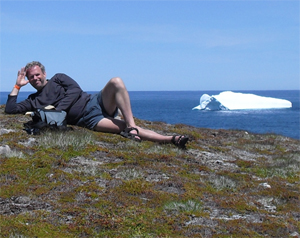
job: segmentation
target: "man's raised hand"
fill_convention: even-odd
[[[17,85],[20,87],[25,86],[29,81],[25,79],[26,74],[25,67],[22,67],[18,72],[16,84]]]

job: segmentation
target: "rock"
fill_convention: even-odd
[[[291,233],[293,234],[290,234],[291,237],[300,238],[300,237],[299,233],[295,232]]]
[[[30,138],[25,142],[19,142],[19,144],[21,144],[27,147],[33,145],[35,143],[36,139],[34,138]]]
[[[271,186],[267,183],[262,183],[258,185],[261,186],[265,188],[271,188]]]
[[[2,128],[0,128],[0,135],[5,134],[7,134],[14,131],[14,130]]]
[[[7,145],[3,146],[1,146],[0,149],[0,154],[4,154],[5,155],[11,152],[11,150],[9,146]]]

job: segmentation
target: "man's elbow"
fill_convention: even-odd
[[[8,114],[16,114],[17,113],[13,108],[5,107],[5,113]]]

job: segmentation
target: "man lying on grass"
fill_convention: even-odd
[[[32,111],[43,108],[49,105],[53,106],[58,110],[64,110],[67,114],[66,118],[68,124],[82,126],[97,131],[102,132],[117,133],[127,138],[132,139],[137,141],[146,140],[162,143],[172,143],[180,148],[184,148],[189,138],[181,135],[168,136],[159,134],[153,131],[139,127],[135,123],[133,116],[128,92],[121,78],[117,77],[110,79],[103,89],[99,93],[92,95],[82,91],[78,83],[68,76],[60,73],[55,75],[49,80],[46,79],[46,73],[45,68],[39,61],[34,61],[29,63],[18,71],[16,83],[11,93],[9,94],[5,109],[5,112],[9,114],[24,113],[28,111]],[[29,83],[38,91],[32,94],[24,101],[17,103],[17,97],[20,89]],[[118,109],[122,113],[124,120],[117,119]]]

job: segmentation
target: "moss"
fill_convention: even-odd
[[[133,195],[139,195],[146,192],[153,186],[152,184],[143,180],[139,179],[133,179],[135,180],[123,181],[123,183],[119,188],[118,186],[118,190],[122,190],[120,191],[123,192]]]
[[[238,159],[240,160],[238,160],[235,162],[237,166],[238,165],[241,169],[249,168],[253,167],[254,161],[249,161]]]
[[[244,196],[239,195],[241,194],[234,193],[229,196],[220,196],[220,197],[215,199],[216,203],[223,208],[228,208],[242,214],[245,213],[257,211],[257,207],[253,204],[250,204],[249,201],[248,197]]]
[[[160,122],[150,122],[137,119],[137,124],[164,134],[186,134],[191,138],[186,150],[180,150],[172,145],[149,142],[137,143],[116,135],[104,133],[98,133],[74,126],[74,132],[58,135],[54,141],[47,140],[53,135],[31,136],[22,131],[22,122],[28,120],[20,115],[4,115],[4,108],[0,106],[0,126],[14,131],[1,135],[0,146],[8,145],[17,152],[10,154],[2,154],[0,158],[0,237],[208,237],[288,237],[294,232],[299,230],[299,167],[300,141],[274,135],[246,134],[242,131],[222,130],[213,130],[182,125],[170,125]],[[264,183],[270,184],[270,188],[260,185]],[[61,139],[65,143],[55,143]],[[218,160],[225,163],[214,163]]]

